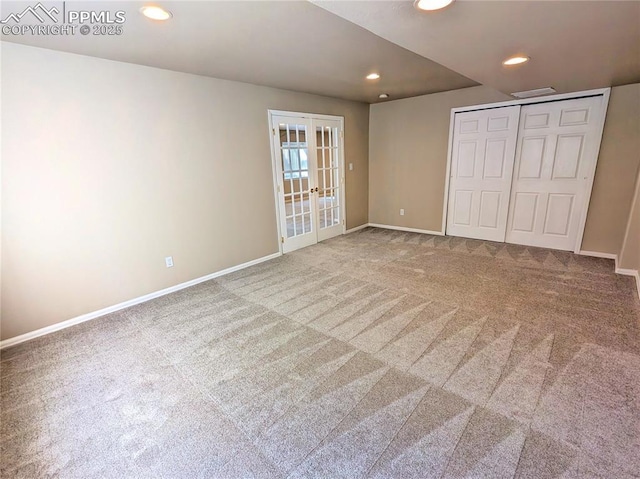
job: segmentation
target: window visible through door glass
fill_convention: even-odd
[[[307,144],[305,143],[293,142],[282,142],[282,148],[284,179],[301,178],[308,178],[308,167]]]

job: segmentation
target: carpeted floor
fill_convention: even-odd
[[[160,477],[181,478],[315,477],[430,478],[512,478],[640,477],[640,309],[633,278],[614,275],[612,261],[535,248],[367,228],[153,301],[2,351],[1,477],[46,478]]]

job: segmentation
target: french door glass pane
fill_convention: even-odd
[[[318,191],[319,228],[323,229],[337,225],[341,222],[339,200],[341,192],[340,189],[338,155],[338,128],[316,126],[316,143],[318,163]]]
[[[306,126],[281,123],[279,127],[284,192],[286,233],[289,238],[312,232],[312,227],[310,201],[309,173],[307,135]]]

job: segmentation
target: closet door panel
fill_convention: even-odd
[[[499,241],[504,241],[508,214],[508,209],[518,127],[519,106],[459,113],[455,115],[447,221],[447,234],[472,238]]]
[[[602,101],[602,96],[579,99],[535,104],[523,106],[521,110],[512,189],[506,237],[505,242],[573,251],[578,238],[581,218],[586,212],[586,202],[595,168]]]

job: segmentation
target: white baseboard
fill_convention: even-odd
[[[349,234],[366,228],[370,226],[370,224],[369,223],[365,223],[365,224],[346,230],[344,234]]]
[[[635,277],[637,290],[638,290],[638,296],[640,299],[640,274],[638,270],[621,268],[618,265],[618,254],[607,253],[588,251],[584,251],[580,250],[579,254],[582,255],[600,258],[613,259],[615,264],[615,273],[617,274]]]
[[[578,254],[586,256],[601,258],[608,259],[614,259],[617,265],[617,261],[618,257],[617,254],[609,253],[596,252],[592,251],[587,251],[581,250]]]
[[[369,223],[368,226],[386,229],[408,232],[412,232],[417,233],[435,235],[440,236],[444,236],[444,233],[440,231],[435,231],[404,227],[389,225],[379,224],[373,223]]]
[[[282,254],[278,252],[270,255],[266,256],[238,265],[216,272],[158,291],[154,292],[111,306],[45,327],[37,330],[4,340],[0,341],[0,349],[4,349],[38,337],[58,331],[126,308],[181,290],[224,275],[279,257]]]
[[[635,277],[636,285],[637,290],[639,299],[640,299],[640,272],[637,270],[632,269],[618,268],[616,266],[616,268],[615,272],[618,274]]]

